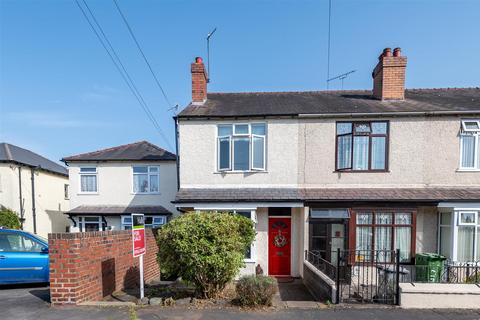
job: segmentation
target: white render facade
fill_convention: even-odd
[[[131,213],[141,213],[145,215],[147,227],[158,227],[166,223],[177,210],[172,203],[177,189],[176,167],[175,158],[171,156],[167,159],[159,158],[155,160],[123,160],[121,155],[115,160],[93,160],[90,152],[84,155],[79,155],[80,159],[75,156],[64,159],[68,165],[70,181],[70,205],[72,209],[68,212],[71,232],[77,232],[99,230],[123,230],[131,228]],[[150,148],[156,152],[158,147],[144,142],[125,146],[131,149],[138,147]]]
[[[399,86],[388,83],[390,77],[382,78],[384,90],[373,98],[370,91],[250,93],[206,93],[206,84],[196,84],[204,78],[195,75],[203,68],[201,59],[192,64],[193,88],[205,86],[204,96],[192,88],[192,103],[176,117],[179,157],[179,190],[176,196],[176,207],[183,211],[215,211],[239,213],[255,221],[257,236],[245,260],[246,266],[241,273],[254,273],[260,270],[269,275],[303,277],[305,254],[313,252],[329,263],[336,264],[336,251],[400,250],[400,263],[413,266],[417,253],[440,253],[454,263],[477,263],[480,259],[480,102],[480,89],[467,89],[398,90]],[[404,68],[407,60],[395,61],[396,57],[388,56],[392,64],[383,66],[386,74],[390,68]],[[380,56],[378,65],[382,66],[384,56]],[[362,261],[369,256],[356,256]]]
[[[24,218],[22,226],[23,230],[40,235],[45,238],[52,232],[65,232],[69,224],[68,220],[64,213],[69,210],[68,189],[68,177],[66,173],[62,174],[51,172],[20,163],[11,163],[0,163],[0,205],[16,212],[20,218]],[[32,171],[33,170],[34,189],[32,193]]]

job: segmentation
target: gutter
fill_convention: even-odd
[[[294,114],[257,114],[231,115],[200,115],[178,116],[177,120],[187,121],[204,120],[227,119],[234,119],[239,120],[248,119],[285,118],[348,118],[371,117],[390,117],[413,116],[437,116],[460,115],[480,115],[480,109],[478,110],[454,111],[450,110],[438,111],[415,111],[381,112],[333,113]]]
[[[177,191],[180,190],[180,166],[179,147],[179,143],[178,139],[179,137],[178,124],[178,120],[177,116],[173,117],[173,118],[175,126],[174,125],[175,135],[176,162],[176,166],[177,186]]]
[[[424,112],[416,111],[394,112],[385,112],[363,113],[330,113],[308,114],[299,114],[298,117],[301,118],[348,118],[363,117],[367,117],[404,116],[430,116],[453,115],[475,115],[480,114],[480,110],[454,111],[447,110],[445,111],[430,111]]]

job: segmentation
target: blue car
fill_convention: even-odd
[[[4,229],[0,228],[0,284],[32,283],[49,282],[49,266],[48,241],[41,237],[19,230]]]

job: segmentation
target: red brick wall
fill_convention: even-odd
[[[53,306],[69,304],[76,304],[87,301],[97,301],[117,290],[137,286],[139,281],[139,258],[132,258],[132,238],[131,231],[105,231],[103,232],[66,233],[57,233],[49,234],[50,282],[51,302]],[[144,279],[146,283],[160,278],[160,270],[157,261],[158,248],[154,236],[154,230],[146,229],[147,251],[144,257]]]

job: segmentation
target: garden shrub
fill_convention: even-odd
[[[466,278],[465,283],[473,284],[477,284],[480,283],[480,271],[477,271]],[[471,267],[474,268],[476,267]]]
[[[17,214],[13,211],[4,207],[0,207],[0,226],[2,226],[11,229],[19,229],[21,225]]]
[[[191,283],[195,286],[197,295],[204,298],[212,298],[225,288],[226,284],[234,279],[240,268],[244,266],[244,260],[245,252],[250,246],[255,236],[254,226],[251,220],[242,216],[229,213],[204,212],[200,213],[191,212],[178,217],[159,229],[157,239],[159,247],[158,259],[161,267],[162,275],[178,275],[184,280]]]
[[[248,275],[240,278],[236,285],[236,289],[237,297],[239,304],[245,306],[257,306],[262,305],[269,306],[272,304],[272,300],[273,296],[276,292],[276,287],[275,280],[271,277],[260,275]]]

